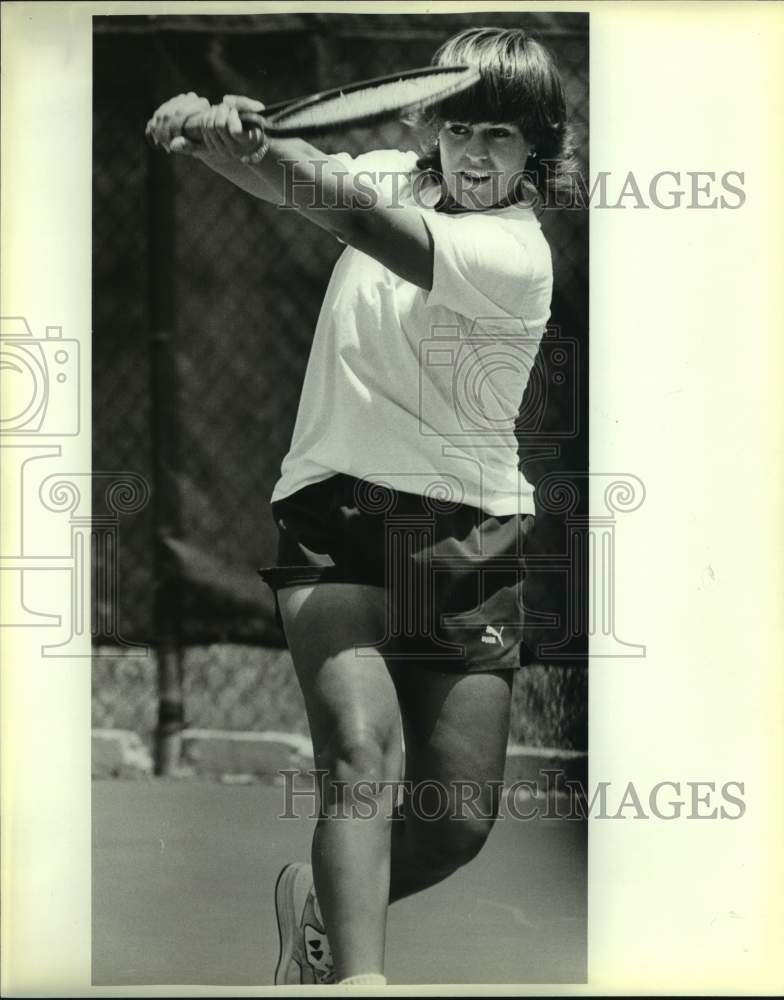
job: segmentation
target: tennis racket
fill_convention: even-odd
[[[427,67],[371,79],[291,101],[282,102],[266,107],[263,113],[241,112],[240,117],[247,130],[261,126],[266,136],[278,138],[305,138],[344,128],[366,126],[388,120],[411,108],[429,106],[461,93],[477,84],[480,77],[479,71],[465,66],[450,67]],[[194,113],[183,123],[182,134],[192,141],[200,142],[201,113]]]

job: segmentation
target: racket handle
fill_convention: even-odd
[[[201,143],[201,127],[204,115],[200,111],[189,116],[183,123],[181,131],[183,136],[195,143]],[[240,113],[240,118],[243,125],[244,131],[248,132],[255,128],[265,129],[266,121],[259,113],[248,111],[244,111]]]

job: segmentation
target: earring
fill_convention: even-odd
[[[534,150],[532,150],[529,155],[532,158],[536,158],[537,156],[537,152]]]

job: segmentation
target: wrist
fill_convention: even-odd
[[[262,134],[258,142],[253,149],[250,150],[240,157],[242,163],[253,166],[258,165],[264,159],[268,152],[270,147],[270,142],[266,135]]]

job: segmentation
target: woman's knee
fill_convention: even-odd
[[[335,727],[329,738],[316,751],[316,765],[322,772],[322,799],[325,805],[352,802],[359,794],[366,800],[382,799],[391,795],[390,786],[400,780],[402,762],[399,735],[393,726],[381,728],[357,724],[344,724]]]
[[[340,727],[319,753],[321,764],[336,781],[381,780],[387,777],[389,762],[389,753],[386,745],[387,741],[381,734],[361,727]]]
[[[417,860],[424,866],[436,872],[450,873],[474,859],[486,843],[494,824],[494,817],[451,817],[436,821],[427,821],[415,820],[411,825],[411,833],[414,838],[414,847]]]

